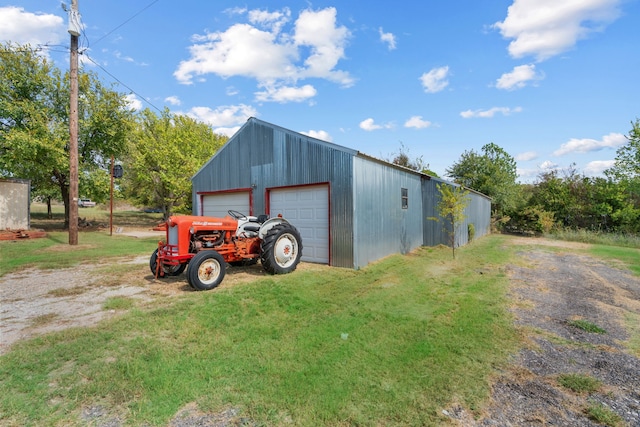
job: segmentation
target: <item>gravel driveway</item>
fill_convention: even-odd
[[[571,250],[550,251],[544,245],[577,246],[540,239],[512,239],[510,243],[523,245],[520,264],[507,266],[514,319],[527,344],[513,359],[510,367],[496,376],[489,405],[478,420],[461,407],[446,408],[442,412],[454,424],[465,426],[598,426],[585,414],[585,408],[598,404],[610,409],[623,420],[620,425],[640,426],[640,360],[627,350],[624,344],[629,338],[625,326],[625,318],[640,319],[640,279],[623,270]],[[179,294],[188,290],[182,280],[156,285],[148,272],[147,256],[131,261],[135,266],[131,280],[107,286],[91,282],[90,266],[48,271],[25,271],[0,277],[0,355],[18,340],[71,326],[89,326],[110,314],[101,308],[104,301],[113,296],[148,299],[159,293],[164,295]],[[250,421],[239,417],[236,409],[230,408],[218,414],[202,414],[194,406],[186,405],[169,424],[174,427],[252,425]],[[559,374],[578,373],[596,378],[603,384],[598,391],[590,394],[577,394],[561,387],[557,381]],[[85,409],[83,417],[89,425],[118,426],[122,424],[118,418],[110,416],[106,408],[90,407]],[[263,273],[258,267],[227,276],[224,286],[252,279]],[[589,333],[571,324],[578,319],[590,322],[602,328],[607,333]],[[39,286],[32,286],[36,278]]]
[[[525,266],[508,266],[508,273],[511,283],[512,312],[529,345],[514,356],[511,368],[499,376],[494,383],[490,407],[481,420],[458,418],[461,425],[492,426],[601,426],[587,416],[586,407],[606,408],[619,416],[619,425],[640,426],[640,360],[625,349],[624,342],[630,338],[624,325],[632,319],[640,320],[640,279],[591,257],[568,252],[549,252],[533,245],[520,253]],[[595,378],[603,384],[597,392],[586,394],[575,393],[559,385],[558,377],[565,374],[578,374]],[[607,332],[601,333],[588,332],[574,325],[576,320],[583,320],[597,326]],[[526,244],[549,242],[530,238]]]

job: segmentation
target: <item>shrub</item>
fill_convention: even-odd
[[[473,240],[475,236],[475,227],[473,223],[469,223],[471,224],[468,224],[468,242],[474,241]]]

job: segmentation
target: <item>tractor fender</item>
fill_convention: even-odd
[[[281,217],[275,217],[270,219],[269,219],[262,224],[258,233],[260,239],[263,240],[267,233],[275,226],[279,224],[285,223],[289,223],[290,222]]]

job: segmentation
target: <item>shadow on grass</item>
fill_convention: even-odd
[[[228,284],[244,282],[250,282],[260,278],[268,276],[262,267],[260,263],[249,266],[227,266],[225,276],[221,284]],[[179,291],[190,292],[196,291],[188,284],[186,273],[187,275],[187,270],[184,272],[177,276],[167,276],[156,279],[154,275],[150,273],[143,278],[150,284],[155,283],[164,284],[174,286],[179,286]]]

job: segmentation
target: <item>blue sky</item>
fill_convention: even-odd
[[[80,38],[82,64],[130,96],[132,108],[168,109],[207,122],[218,132],[231,135],[251,116],[387,160],[403,146],[411,158],[419,157],[441,176],[467,150],[481,151],[482,146],[493,141],[516,159],[521,182],[534,182],[540,172],[575,164],[580,173],[597,176],[614,161],[616,148],[624,144],[632,122],[640,116],[640,54],[640,0],[535,0],[323,1],[209,1],[123,0],[99,1],[77,0],[84,30]],[[35,45],[61,69],[68,69],[68,18],[58,0],[0,0],[0,40]]]

